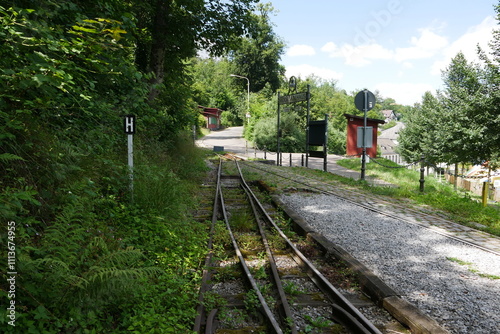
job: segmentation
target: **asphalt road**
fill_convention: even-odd
[[[232,127],[221,130],[213,131],[208,135],[196,141],[197,146],[213,149],[216,147],[232,153],[243,158],[257,158],[271,160],[276,163],[277,157],[276,152],[264,152],[253,147],[251,143],[247,142],[243,137],[243,127]],[[327,170],[332,173],[355,179],[360,179],[360,172],[347,169],[338,165],[336,162],[344,157],[337,155],[328,155],[327,162]],[[303,160],[305,165],[305,153],[292,153],[282,152],[282,166],[302,166]],[[320,158],[308,158],[308,168],[324,170],[324,159]],[[374,184],[391,186],[392,185],[379,180],[371,179],[367,177],[367,181]]]

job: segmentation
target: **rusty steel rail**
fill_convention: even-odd
[[[290,333],[294,334],[298,333],[290,305],[289,305],[272,251],[267,240],[264,224],[269,228],[275,229],[284,240],[293,254],[294,259],[315,284],[323,293],[329,301],[332,311],[332,319],[353,333],[372,334],[381,334],[379,330],[364,317],[315,267],[295,246],[274,222],[244,179],[241,169],[237,161],[235,160],[239,175],[238,179],[240,186],[244,191],[255,215],[267,256],[270,269],[280,300],[278,304],[282,318],[277,320],[264,298],[253,276],[239,247],[230,225],[226,208],[221,180],[222,166],[222,158],[219,163],[217,174],[217,181],[208,246],[209,250],[206,257],[202,280],[195,324],[193,330],[197,333],[213,334],[216,329],[217,324],[216,320],[218,309],[205,310],[203,296],[208,289],[209,283],[211,277],[213,264],[212,239],[216,223],[221,213],[234,249],[244,273],[243,277],[256,294],[261,305],[260,310],[265,320],[268,333]]]
[[[266,234],[263,227],[261,223],[262,221],[261,216],[258,209],[256,200],[252,193],[250,192],[248,187],[243,186],[243,190],[244,190],[248,198],[252,208],[253,213],[257,220],[258,229],[265,247],[267,256],[269,261],[269,265],[274,282],[276,288],[277,288],[280,301],[279,306],[281,309],[282,314],[284,314],[287,321],[283,322],[291,334],[297,334],[298,332],[297,327],[293,318],[292,311],[291,309],[279,275],[277,266],[272,252],[270,248]],[[242,177],[242,184],[246,185],[246,184],[240,172],[240,176]]]
[[[248,185],[244,179],[239,163],[235,160],[241,179],[242,185],[247,193],[251,196],[252,200],[267,222],[271,226],[275,229],[286,242],[288,246],[294,253],[294,258],[308,274],[311,279],[322,292],[329,298],[332,303],[333,310],[332,315],[335,320],[355,333],[378,334],[382,333],[357,309],[330,283],[290,240],[277,225],[267,212]]]
[[[263,310],[263,313],[272,333],[280,334],[284,333],[283,332],[278,322],[274,316],[263,296],[258,286],[256,281],[251,273],[249,269],[238,245],[235,237],[230,226],[226,208],[223,194],[222,189],[219,189],[219,194],[222,214],[225,223],[235,251],[243,270],[245,273],[245,277],[252,288],[256,293]]]
[[[210,268],[212,266],[213,250],[213,237],[219,209],[220,204],[219,199],[220,184],[222,165],[221,160],[219,160],[219,164],[217,172],[216,183],[216,194],[214,199],[210,231],[209,234],[209,238],[207,246],[208,250],[205,260],[201,283],[199,293],[197,309],[197,313],[193,330],[198,333],[201,333],[202,331],[203,322],[207,316],[205,308],[203,304],[204,294],[208,288],[208,283],[212,275]]]
[[[211,227],[208,245],[209,250],[205,260],[205,267],[203,273],[197,309],[197,315],[195,319],[195,324],[193,330],[197,333],[201,333],[210,334],[214,333],[216,324],[217,309],[210,310],[206,310],[203,302],[204,298],[204,294],[208,289],[208,283],[210,279],[213,253],[213,243],[212,239],[219,212],[222,214],[227,230],[232,242],[234,249],[244,273],[244,276],[247,282],[255,292],[259,300],[261,307],[261,311],[268,326],[268,333],[284,334],[278,322],[274,316],[258,287],[257,283],[250,271],[235,238],[230,226],[221,184],[222,162],[222,157],[219,161],[219,166],[217,174],[216,193],[213,208]]]

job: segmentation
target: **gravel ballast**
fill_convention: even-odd
[[[451,333],[500,333],[500,265],[500,256],[482,250],[435,233],[418,225],[408,223],[373,212],[333,196],[294,193],[281,196],[282,201],[301,216],[313,229],[344,249],[364,264],[383,280],[401,294],[402,297],[436,320]]]

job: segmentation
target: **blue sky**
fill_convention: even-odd
[[[276,34],[284,40],[287,46],[281,62],[287,69],[287,76],[305,77],[310,74],[329,80],[336,80],[340,88],[352,93],[365,88],[374,92],[378,90],[383,97],[393,97],[399,104],[412,105],[420,100],[425,91],[434,92],[442,87],[441,71],[449,65],[450,60],[461,50],[469,61],[478,61],[476,51],[477,43],[486,49],[492,37],[492,30],[497,28],[494,6],[499,0],[468,0],[464,1],[438,0],[371,0],[308,0],[270,0],[277,13],[271,18]]]

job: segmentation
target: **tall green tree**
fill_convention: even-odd
[[[230,74],[234,72],[234,65],[225,59],[215,59],[211,58],[205,59],[196,57],[191,60],[192,67],[191,71],[193,79],[194,99],[198,104],[208,107],[214,107],[226,110],[234,107],[236,103],[238,93],[236,92],[237,88],[234,84]]]
[[[201,0],[149,0],[145,2],[138,0],[135,15],[138,20],[136,59],[137,64],[142,71],[154,74],[150,80],[151,88],[148,100],[153,101],[160,93],[159,86],[165,82],[165,76],[169,76],[167,82],[183,83],[176,80],[176,75],[183,71],[184,67],[183,61],[196,55],[196,52],[203,49],[207,51],[212,55],[221,55],[225,52],[236,47],[237,36],[247,33],[250,13],[256,0],[211,1]]]
[[[423,153],[427,160],[435,162],[458,163],[479,162],[484,159],[488,154],[485,144],[484,136],[487,125],[478,106],[483,97],[483,87],[480,77],[480,70],[478,66],[468,62],[462,53],[458,53],[451,61],[450,65],[442,73],[444,90],[435,97],[429,92],[425,94],[421,105],[416,107],[412,112],[406,115],[406,127],[400,134],[400,150],[407,161],[417,161]]]
[[[483,66],[476,64],[469,63],[462,53],[458,53],[452,60],[448,68],[443,71],[444,90],[438,94],[438,104],[432,102],[428,95],[424,96],[423,102],[413,114],[409,114],[407,120],[407,128],[402,131],[400,139],[402,153],[411,159],[413,152],[428,152],[433,155],[435,160],[451,163],[467,162],[474,163],[489,161],[494,165],[498,165],[500,148],[500,133],[498,129],[500,125],[500,62],[500,30],[493,31],[493,38],[490,43],[491,51],[489,55],[483,50],[478,47],[478,52]],[[428,137],[429,132],[434,138],[434,143],[430,142],[426,149],[418,143],[418,132],[422,132],[422,138]],[[425,118],[433,119],[439,125],[438,129],[431,123],[426,123]],[[500,3],[495,6],[498,21],[500,21]],[[433,112],[439,109],[438,118]]]
[[[453,163],[463,163],[470,162],[477,163],[485,159],[488,155],[487,145],[484,137],[487,126],[487,120],[484,119],[484,115],[478,106],[483,97],[483,87],[480,77],[480,70],[478,66],[467,61],[464,55],[460,52],[452,60],[448,68],[443,71],[443,81],[445,88],[443,91],[441,123],[442,123],[442,151],[447,153],[448,158],[446,162]]]
[[[87,160],[90,152],[97,155],[113,149],[121,122],[120,115],[133,112],[140,115],[149,110],[144,103],[147,91],[140,74],[129,60],[132,52],[122,37],[127,32],[118,21],[107,19],[90,19],[82,14],[79,21],[70,21],[79,15],[66,13],[71,20],[65,24],[51,25],[51,21],[60,21],[65,6],[48,2],[46,6],[50,9],[60,8],[54,14],[43,7],[38,9],[10,9],[0,8],[0,18],[3,28],[0,37],[3,43],[0,49],[0,80],[3,88],[0,94],[0,104],[3,134],[0,140],[3,153],[16,155],[23,161],[8,166],[5,175],[23,175],[23,179],[36,189],[55,189],[78,172],[77,164]],[[21,178],[11,177],[1,179],[9,184]]]
[[[488,153],[488,160],[492,161],[496,166],[500,165],[500,133],[498,130],[500,127],[500,40],[500,29],[495,29],[489,46],[491,50],[489,55],[483,50],[479,48],[479,53],[484,65],[484,69],[482,78],[484,89],[481,100],[477,102],[477,107],[480,112],[482,122],[485,127],[483,131],[484,137],[483,139],[484,143],[483,147]],[[500,22],[500,2],[495,7],[496,17],[497,23]]]
[[[249,78],[250,82],[250,90],[253,92],[259,92],[268,84],[272,91],[276,91],[280,86],[284,72],[284,67],[279,62],[284,52],[285,43],[280,39],[273,30],[273,25],[269,17],[274,13],[274,9],[270,3],[258,4],[257,11],[251,14],[249,23],[251,28],[248,35],[238,40],[239,46],[229,53],[229,59],[236,64],[237,74]],[[246,83],[241,83],[244,88]]]
[[[426,160],[436,163],[442,162],[446,159],[442,156],[442,152],[440,145],[444,139],[442,138],[441,127],[443,123],[441,118],[442,108],[439,98],[434,96],[431,92],[426,92],[423,97],[421,104],[417,104],[410,112],[406,114],[405,121],[405,127],[400,131],[398,141],[399,142],[398,149],[400,154],[404,157],[405,161],[412,162],[420,161],[422,155],[426,156]]]

